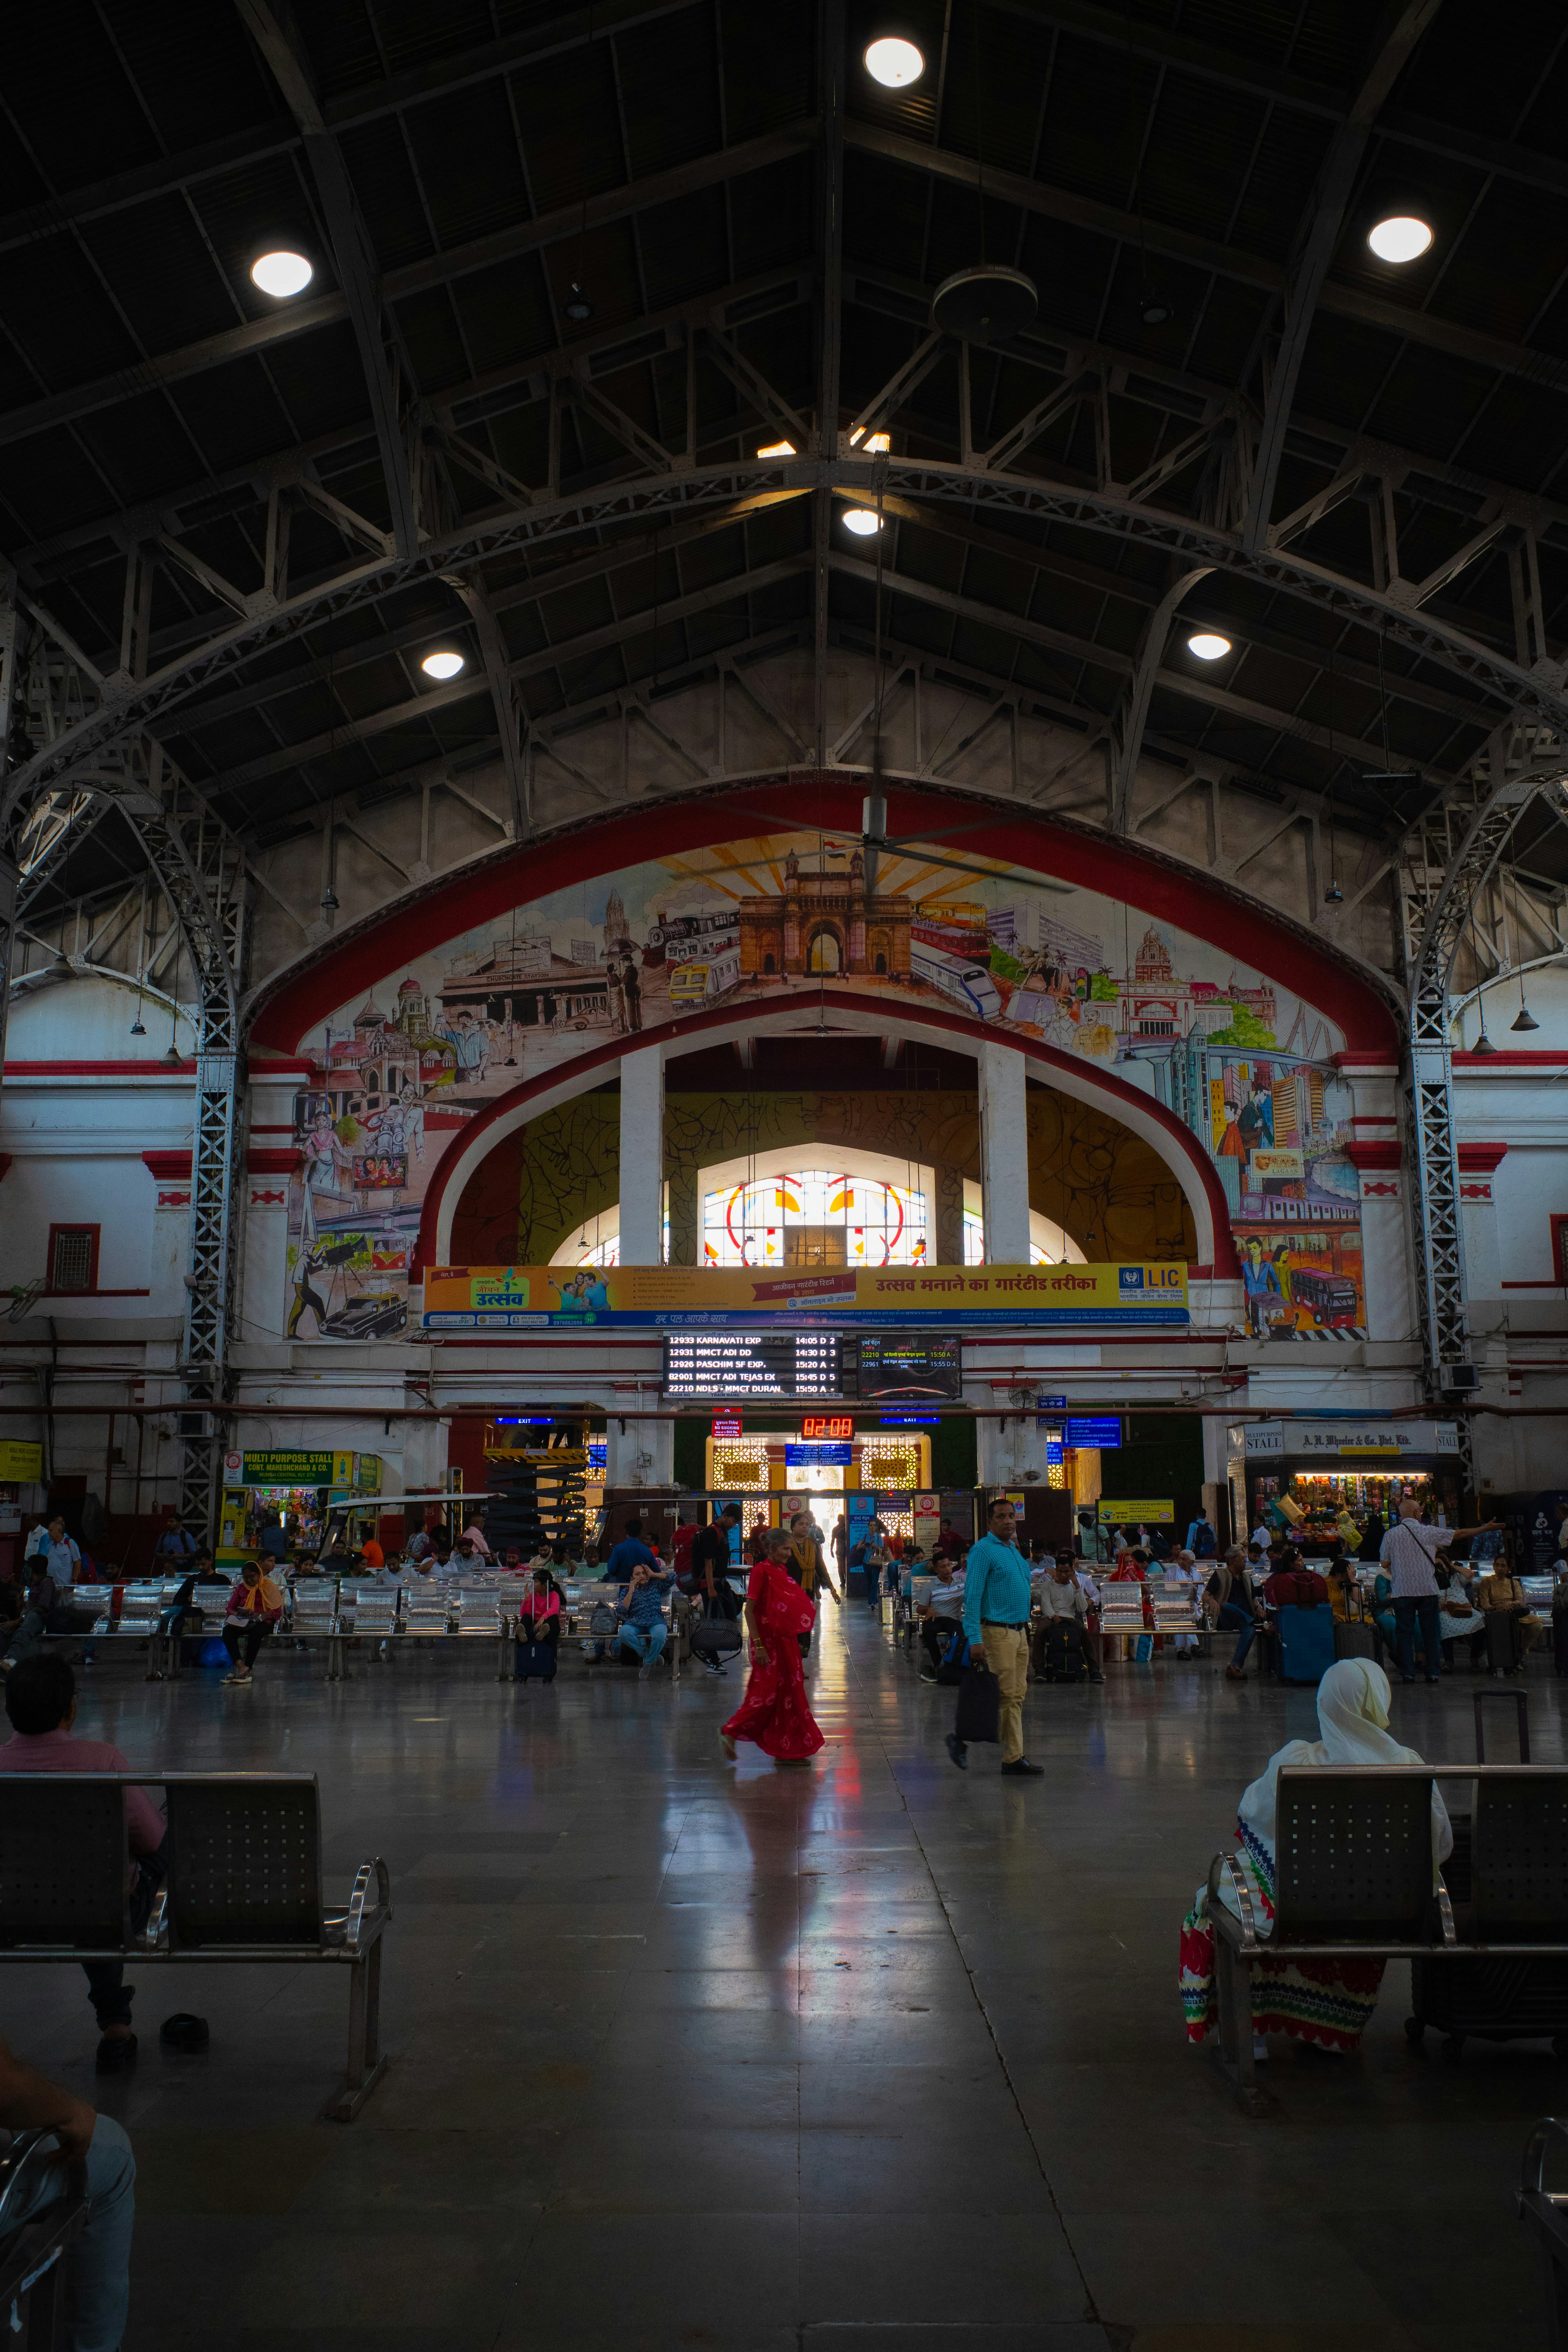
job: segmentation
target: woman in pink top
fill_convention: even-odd
[[[518,1615],[514,1679],[524,1683],[536,1674],[546,1684],[555,1677],[561,1622],[562,1594],[547,1566],[534,1569],[531,1585]]]
[[[281,1620],[283,1598],[280,1589],[265,1574],[258,1561],[247,1561],[229,1594],[222,1638],[229,1654],[232,1670],[225,1682],[244,1685],[251,1682],[254,1663],[261,1643]]]
[[[5,1681],[5,1705],[14,1735],[0,1749],[0,1772],[130,1772],[133,1767],[110,1743],[79,1739],[71,1734],[77,1710],[74,1674],[68,1663],[54,1654],[18,1661]],[[145,1924],[156,1886],[163,1874],[160,1855],[166,1830],[165,1820],[142,1787],[124,1790],[132,1922],[138,1928]],[[133,1988],[125,1987],[121,1961],[83,1961],[101,2039],[97,2055],[97,2073],[120,2072],[133,2060],[137,2044],[131,2021]]]

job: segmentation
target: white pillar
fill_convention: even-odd
[[[663,1047],[656,1044],[622,1055],[620,1069],[620,1154],[619,1255],[621,1265],[658,1265],[663,1263],[664,1157],[664,1088]]]
[[[980,1046],[977,1056],[982,1153],[985,1262],[1026,1266],[1030,1255],[1027,1132],[1025,1059],[1016,1049],[988,1041]]]
[[[672,1422],[627,1419],[623,1427],[613,1403],[606,1408],[606,1485],[612,1488],[668,1487],[673,1483],[673,1425]],[[657,1409],[660,1402],[659,1392],[651,1387],[641,1393],[638,1401],[645,1409]]]

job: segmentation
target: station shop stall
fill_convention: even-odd
[[[218,1565],[237,1570],[243,1559],[262,1549],[262,1534],[282,1519],[289,1557],[321,1552],[342,1533],[352,1551],[374,1538],[388,1552],[401,1550],[406,1539],[404,1499],[382,1497],[383,1465],[380,1455],[341,1450],[231,1451],[224,1457],[224,1480],[216,1556]]]
[[[1466,1522],[1462,1506],[1462,1461],[1457,1423],[1348,1416],[1313,1420],[1260,1421],[1229,1427],[1227,1468],[1232,1522],[1239,1539],[1246,1540],[1260,1525],[1292,1540],[1307,1553],[1321,1549],[1337,1536],[1353,1552],[1374,1515],[1386,1525],[1397,1514],[1401,1498],[1412,1495],[1434,1524],[1453,1528]]]

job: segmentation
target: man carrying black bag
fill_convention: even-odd
[[[691,1598],[698,1618],[691,1638],[691,1650],[706,1672],[720,1676],[725,1672],[721,1658],[742,1646],[733,1622],[739,1618],[741,1605],[728,1579],[731,1564],[730,1546],[731,1533],[740,1527],[741,1507],[731,1504],[725,1506],[717,1521],[697,1531],[690,1547]]]
[[[1028,1626],[1031,1602],[1028,1567],[1015,1540],[1016,1507],[1005,1496],[998,1496],[991,1502],[987,1532],[971,1549],[967,1558],[963,1622],[971,1670],[960,1692],[957,1726],[946,1743],[951,1759],[959,1769],[967,1769],[968,1739],[996,1737],[974,1719],[987,1695],[980,1677],[986,1675],[994,1681],[1003,1755],[1002,1773],[1015,1777],[1043,1777],[1043,1769],[1030,1762],[1023,1753],[1022,1710],[1028,1664]]]

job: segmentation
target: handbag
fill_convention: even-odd
[[[592,1636],[607,1637],[616,1633],[620,1627],[620,1620],[615,1608],[606,1602],[599,1601],[594,1607],[590,1616],[588,1631]]]
[[[1000,1737],[1000,1683],[988,1666],[972,1664],[965,1669],[959,1689],[955,1723],[955,1737],[960,1743],[998,1743]]]
[[[716,1606],[710,1606],[692,1628],[689,1638],[691,1647],[700,1654],[717,1656],[733,1654],[742,1646],[742,1635],[738,1622]]]

